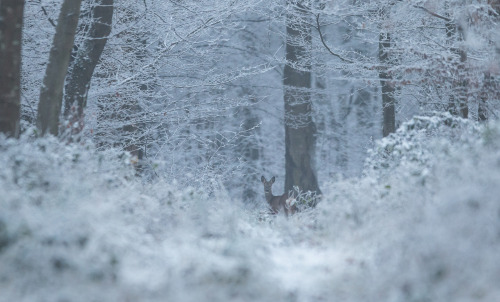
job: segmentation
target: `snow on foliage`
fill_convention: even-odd
[[[0,172],[0,301],[164,301],[168,296],[174,301],[222,300],[232,296],[236,300],[243,300],[256,294],[274,296],[271,288],[265,290],[265,284],[273,282],[258,272],[267,262],[256,255],[264,250],[257,242],[247,243],[239,234],[249,229],[245,221],[238,221],[234,207],[225,196],[215,196],[207,203],[208,197],[189,188],[178,188],[173,184],[142,185],[133,180],[133,170],[126,154],[118,151],[98,154],[91,145],[66,145],[53,138],[32,139],[23,136],[20,141],[0,138],[0,161],[3,168]]]
[[[343,290],[348,292],[346,301],[497,301],[500,297],[500,290],[497,283],[500,278],[500,188],[500,123],[496,123],[481,127],[472,122],[444,114],[431,117],[417,117],[405,124],[394,134],[377,142],[368,159],[364,177],[332,183],[328,197],[319,207],[318,223],[324,235],[339,248],[345,249],[351,254],[349,262],[359,265],[358,271],[338,274],[343,277],[331,282],[340,289],[331,291],[335,297]]]
[[[259,214],[242,208],[221,189],[214,195],[160,181],[150,184],[136,182],[128,154],[113,150],[98,153],[91,144],[64,144],[53,138],[32,139],[26,135],[19,140],[0,139],[0,301],[361,301],[497,301],[500,297],[500,201],[500,122],[482,126],[446,115],[417,117],[402,126],[396,134],[377,142],[368,159],[363,177],[336,181],[323,190],[323,200],[313,209],[306,209],[287,220],[281,215],[259,220]]]
[[[383,139],[376,142],[376,146],[369,152],[369,156],[366,162],[366,166],[365,173],[372,174],[373,177],[379,177],[385,173],[391,173],[397,167],[401,165],[406,167],[406,172],[419,175],[426,174],[428,168],[432,165],[433,159],[437,159],[440,155],[449,156],[448,150],[458,143],[469,144],[472,140],[476,140],[479,134],[480,128],[478,124],[469,120],[459,118],[452,116],[449,112],[444,113],[437,113],[432,116],[417,116],[402,125],[396,132]]]

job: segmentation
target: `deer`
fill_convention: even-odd
[[[288,217],[289,211],[293,215],[297,211],[297,207],[291,203],[295,200],[293,196],[289,196],[289,194],[285,192],[284,194],[275,197],[272,193],[272,186],[275,181],[274,175],[268,182],[264,176],[261,176],[261,181],[264,186],[264,191],[266,200],[273,214],[277,214],[283,209],[286,217]]]

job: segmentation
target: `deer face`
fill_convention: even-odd
[[[264,176],[261,176],[261,182],[262,182],[264,186],[264,190],[266,194],[271,194],[272,191],[271,191],[273,183],[275,182],[275,179],[274,175],[270,180],[271,181],[267,181]]]

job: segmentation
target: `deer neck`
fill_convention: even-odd
[[[276,197],[272,194],[272,190],[270,188],[269,190],[265,190],[265,197],[267,202],[270,203],[272,202],[270,201],[274,198],[272,197]]]

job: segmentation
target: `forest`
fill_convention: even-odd
[[[256,301],[435,302],[500,301],[500,0],[0,0],[0,301]]]

